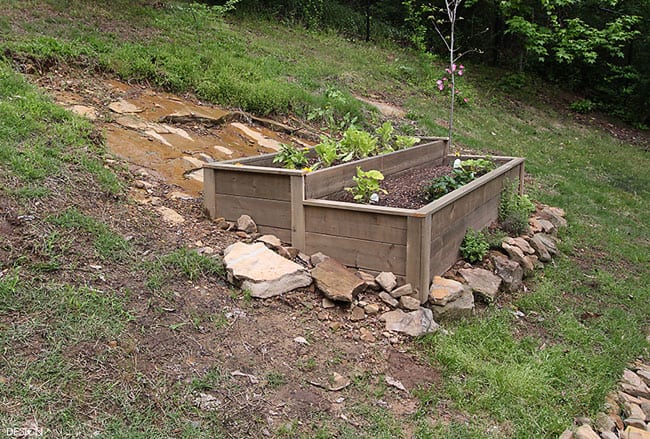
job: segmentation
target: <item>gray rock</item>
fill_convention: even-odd
[[[490,256],[494,266],[496,275],[502,279],[502,286],[505,291],[510,292],[515,292],[521,290],[523,275],[523,269],[519,263],[498,252],[491,252]]]
[[[519,264],[523,269],[523,273],[524,277],[529,276],[533,273],[534,269],[533,261],[529,257],[524,255],[523,251],[518,247],[510,245],[506,243],[502,243],[502,248],[508,253],[509,257]]]
[[[514,237],[507,237],[503,239],[505,243],[518,247],[526,254],[534,254],[535,250],[531,246],[524,238],[520,237],[512,238]]]
[[[264,243],[266,246],[272,249],[277,249],[277,248],[282,246],[282,241],[281,243],[280,239],[273,235],[264,235],[259,237],[259,238],[255,241]]]
[[[247,215],[241,215],[238,219],[236,225],[237,229],[246,233],[257,233],[257,226],[251,217]]]
[[[383,302],[392,307],[395,308],[398,306],[399,302],[388,293],[381,291],[383,292],[379,293],[379,297]]]
[[[395,298],[400,298],[403,296],[408,295],[412,295],[413,293],[413,289],[411,284],[409,283],[394,289],[390,292],[391,296]]]
[[[353,321],[360,321],[365,319],[365,313],[363,308],[356,306],[355,305],[352,309],[350,316],[350,320]]]
[[[571,429],[566,429],[559,437],[558,439],[573,439],[574,437],[573,433]]]
[[[439,329],[439,325],[433,320],[433,316],[431,310],[424,308],[420,308],[419,310],[406,313],[400,309],[393,310],[382,315],[381,320],[385,321],[386,330],[408,334],[414,337],[434,332]]]
[[[263,243],[247,244],[239,242],[225,248],[223,261],[228,273],[229,281],[241,284],[241,288],[250,291],[252,297],[265,298],[282,294],[301,287],[305,287],[311,284],[312,279],[303,267],[280,256],[266,247]]]
[[[487,270],[480,268],[474,268],[470,269],[462,269],[459,271],[461,275],[466,281],[468,285],[474,292],[487,301],[490,302],[494,301],[502,281],[500,277]]]
[[[605,432],[601,432],[600,435],[601,439],[619,439],[619,437],[618,435],[611,431],[603,431]]]
[[[397,285],[397,280],[395,275],[391,272],[381,272],[375,279],[378,284],[386,291],[390,293]]]
[[[616,428],[616,424],[614,420],[610,416],[603,412],[599,412],[596,416],[594,422],[594,427],[597,431],[602,432],[612,432]]]
[[[577,429],[574,435],[575,439],[600,439],[599,435],[594,431],[590,425],[586,424],[584,424]]]
[[[356,272],[356,275],[365,282],[366,286],[366,288],[373,291],[377,291],[381,290],[381,288],[377,283],[374,276],[371,274],[360,270]]]
[[[551,255],[545,244],[543,242],[542,237],[541,239],[538,233],[531,238],[530,243],[531,247],[536,251],[534,252],[538,255],[540,262],[551,262]]]
[[[623,381],[621,385],[622,390],[627,393],[633,396],[643,398],[650,399],[650,389],[641,378],[635,373],[625,368],[623,375]]]
[[[542,232],[550,234],[555,235],[557,234],[557,230],[553,223],[545,219],[541,218],[537,218],[537,221],[541,227],[542,231]]]
[[[632,403],[630,402],[623,405],[623,411],[627,416],[629,418],[634,418],[643,419],[645,422],[646,417],[646,413],[643,411],[642,407],[638,404]]]
[[[364,306],[364,311],[369,315],[373,315],[378,314],[381,308],[379,304],[373,303],[371,303]]]
[[[641,418],[627,418],[623,420],[623,421],[626,426],[630,426],[635,427],[641,430],[646,430],[647,428],[647,424],[645,423],[645,419]]]
[[[567,226],[567,222],[565,218],[562,217],[556,209],[545,207],[540,213],[541,217],[549,221],[557,228],[562,228]]]
[[[336,306],[335,302],[334,302],[326,297],[323,297],[322,300],[321,307],[325,309],[333,308]]]
[[[650,386],[650,370],[640,369],[636,371],[636,373],[647,386]]]
[[[547,249],[551,255],[556,255],[559,251],[557,247],[557,238],[551,235],[544,233],[539,233],[535,235],[544,245]]]
[[[646,421],[650,421],[650,401],[648,400],[643,400],[643,401],[640,406],[640,407],[645,415],[645,419]]]
[[[453,301],[449,302],[445,306],[432,305],[431,308],[435,320],[457,320],[470,317],[474,314],[474,296],[470,289],[466,288],[459,298]]]
[[[440,306],[444,306],[449,302],[456,300],[463,294],[465,287],[462,283],[451,279],[447,279],[439,276],[435,276],[429,291],[429,299],[432,304]]]
[[[399,302],[401,308],[408,310],[415,310],[419,309],[420,305],[420,301],[416,298],[409,296],[404,295],[400,297]]]
[[[226,230],[230,228],[232,224],[225,220],[225,218],[221,217],[217,218],[216,218],[213,220],[217,227],[222,230]]]
[[[330,257],[320,252],[317,252],[310,257],[312,266],[316,266],[320,263],[328,259],[330,259]]]
[[[352,272],[340,263],[332,258],[328,258],[321,262],[313,269],[311,273],[317,287],[328,298],[332,300],[351,303],[358,293],[362,292],[365,288],[365,283]]]

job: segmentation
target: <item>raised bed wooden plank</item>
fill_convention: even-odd
[[[216,190],[215,184],[216,174],[216,170],[208,168],[203,168],[203,175],[204,181],[203,186],[203,190],[204,202],[203,200],[204,211],[208,211],[207,212],[210,218],[216,218],[217,216],[215,200]]]
[[[431,277],[442,274],[452,266],[458,258],[460,246],[468,228],[480,229],[488,225],[498,216],[499,196],[479,207],[470,215],[465,216],[442,230],[437,230],[436,236],[432,236],[431,245],[430,270]],[[434,217],[431,221],[435,221]]]
[[[365,240],[306,232],[306,253],[311,254],[319,251],[331,257],[348,266],[379,271],[390,271],[398,275],[404,276],[406,272],[406,246]]]
[[[421,145],[387,154],[340,165],[330,168],[325,172],[313,172],[305,175],[306,199],[322,198],[341,190],[345,187],[354,185],[352,178],[356,173],[356,167],[360,166],[363,170],[375,169],[379,170],[387,176],[408,169],[434,163],[442,160],[445,154],[443,141],[437,141],[432,143]]]
[[[373,241],[379,241],[393,244],[406,245],[406,217],[393,215],[336,209],[306,205],[305,210],[305,217],[306,231],[327,235],[341,236]]]
[[[215,198],[215,203],[219,215],[230,221],[235,221],[240,216],[244,214],[251,216],[258,226],[267,226],[291,230],[291,203],[287,201],[283,201],[227,195],[217,194]]]
[[[418,290],[418,298],[422,304],[426,302],[428,295],[430,275],[429,274],[430,267],[431,225],[431,219],[428,215],[427,217],[408,217],[407,245],[406,254],[406,282],[411,283],[414,289]]]
[[[216,191],[222,195],[235,195],[245,197],[259,198],[275,200],[291,201],[291,193],[290,176],[271,174],[263,174],[251,172],[220,170],[215,175],[215,179]]]
[[[304,196],[304,180],[302,176],[290,176],[291,200],[291,240],[292,246],[302,251],[305,249],[305,209],[303,204]]]

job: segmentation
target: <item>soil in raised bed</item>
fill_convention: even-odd
[[[429,185],[431,180],[446,175],[452,175],[452,167],[445,165],[432,166],[411,169],[395,174],[387,176],[381,183],[381,188],[386,190],[388,194],[379,194],[379,201],[373,205],[399,208],[418,209],[429,203],[425,197],[425,187]],[[329,200],[354,203],[353,195],[349,192],[343,190],[335,193],[327,197]]]

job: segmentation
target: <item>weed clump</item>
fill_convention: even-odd
[[[528,229],[528,218],[535,210],[535,206],[527,195],[520,195],[517,189],[516,182],[504,188],[502,192],[498,218],[501,229],[510,235],[517,236],[522,234]]]

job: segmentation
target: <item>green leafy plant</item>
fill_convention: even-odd
[[[489,243],[485,235],[482,231],[477,231],[469,228],[466,233],[460,248],[461,254],[464,260],[470,263],[480,262],[487,254],[490,248]]]
[[[535,206],[528,196],[519,194],[517,183],[513,182],[505,187],[502,193],[499,209],[499,225],[501,229],[510,234],[515,236],[520,235],[526,231],[528,227],[528,218],[535,210]]]
[[[583,99],[572,102],[570,105],[570,109],[575,112],[582,114],[586,114],[594,110],[595,104],[591,100],[587,99]]]
[[[417,137],[411,136],[397,135],[394,142],[395,144],[395,149],[400,150],[409,148],[419,143],[421,139]]]
[[[331,166],[335,160],[339,157],[338,145],[336,141],[326,136],[321,136],[321,143],[315,146],[314,149],[318,156],[319,161],[326,167]]]
[[[308,160],[304,149],[299,149],[292,145],[282,144],[279,152],[278,152],[273,160],[273,163],[282,163],[285,168],[290,169],[300,169],[308,164]]]
[[[355,158],[363,158],[375,155],[378,151],[378,138],[367,132],[353,127],[346,130],[340,143],[340,145],[343,155],[342,161],[349,161]]]
[[[474,178],[481,176],[488,173],[496,168],[496,163],[489,159],[477,158],[479,159],[470,159],[464,160],[460,163],[460,167],[466,172],[474,174]]]
[[[394,131],[394,127],[392,125],[390,121],[386,121],[379,127],[375,131],[378,137],[381,148],[385,151],[392,151],[393,149],[391,142],[393,135]]]
[[[489,172],[497,166],[493,161],[486,159],[469,159],[461,162],[458,167],[454,168],[451,175],[442,176],[432,180],[429,185],[425,187],[425,198],[429,201],[439,198],[455,190],[472,181],[476,178]]]
[[[366,203],[377,200],[379,192],[387,194],[386,190],[380,188],[380,183],[384,178],[383,174],[380,171],[376,170],[363,171],[360,167],[356,167],[356,176],[352,177],[357,186],[351,187],[346,187],[345,190],[353,194],[355,201]]]

